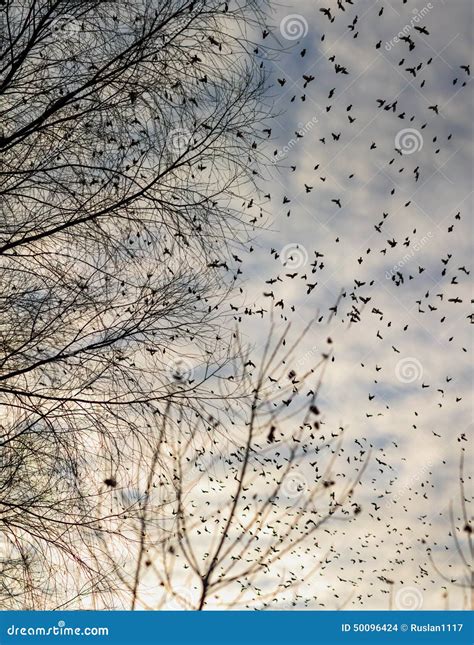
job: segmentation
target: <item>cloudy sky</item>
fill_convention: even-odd
[[[325,321],[312,329],[299,350],[304,364],[319,356],[329,334],[333,341],[335,360],[325,376],[320,401],[325,427],[332,430],[342,426],[349,441],[360,438],[373,446],[372,459],[361,488],[362,514],[344,533],[335,530],[329,541],[338,553],[337,563],[311,582],[323,606],[334,609],[347,600],[347,607],[372,609],[420,607],[427,609],[466,607],[465,591],[442,580],[430,563],[425,550],[430,546],[441,571],[460,582],[463,570],[450,533],[449,508],[452,499],[455,518],[461,518],[458,476],[461,448],[469,452],[468,436],[472,433],[470,326],[471,163],[470,150],[471,120],[470,63],[472,6],[468,0],[417,2],[413,0],[342,0],[343,12],[333,0],[296,0],[273,6],[274,16],[263,43],[273,51],[265,57],[274,84],[270,91],[274,114],[267,149],[270,165],[263,188],[272,198],[264,205],[270,221],[266,229],[255,233],[252,252],[244,262],[245,300],[270,309],[270,299],[262,294],[273,289],[274,301],[284,300],[283,316],[288,315],[296,329],[321,314]],[[265,327],[250,319],[246,326],[248,338],[264,339]],[[459,540],[467,545],[462,519],[456,519]],[[329,325],[327,310],[343,295]],[[279,276],[281,280],[269,286],[266,281]],[[466,478],[468,498],[472,491]],[[357,583],[345,585],[340,578]]]

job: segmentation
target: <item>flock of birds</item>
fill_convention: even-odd
[[[253,321],[272,314],[282,321],[308,322],[308,310],[320,324],[341,328],[353,344],[363,339],[374,351],[353,367],[354,388],[361,397],[354,415],[359,419],[353,448],[346,450],[348,464],[372,450],[371,466],[363,478],[361,500],[353,503],[356,522],[326,528],[331,542],[321,570],[324,590],[313,580],[292,599],[295,606],[336,608],[342,606],[407,609],[410,602],[431,609],[449,601],[462,608],[457,592],[466,588],[465,573],[453,540],[453,529],[461,544],[473,531],[457,510],[453,527],[449,522],[448,495],[457,490],[459,454],[469,446],[469,402],[465,395],[470,347],[468,325],[474,321],[469,306],[470,269],[464,245],[467,227],[469,193],[460,182],[457,207],[447,201],[432,215],[433,203],[424,204],[425,193],[438,169],[441,177],[463,141],[456,137],[456,123],[452,123],[451,100],[462,111],[471,74],[469,62],[451,53],[449,66],[441,59],[443,22],[434,12],[401,34],[395,50],[388,52],[377,33],[385,33],[384,19],[395,12],[390,3],[375,3],[361,15],[356,0],[338,0],[329,6],[309,5],[287,7],[288,13],[302,10],[310,30],[289,46],[277,31],[263,31],[263,47],[279,43],[285,53],[267,58],[274,80],[275,101],[282,113],[262,132],[277,170],[262,205],[253,199],[242,204],[256,233],[245,253],[236,253],[226,270],[244,278],[244,286],[230,304],[230,315],[245,329],[257,329]],[[363,219],[352,212],[352,193],[361,187],[360,175],[373,161],[374,166],[381,164],[376,194],[367,193]],[[377,95],[369,106],[371,72],[355,73],[359,49],[369,56],[369,62],[382,59],[391,82],[378,78]],[[395,4],[401,13],[396,24],[403,26],[413,15],[404,0]],[[414,473],[412,445],[426,446],[426,455]],[[410,129],[415,141],[388,139],[386,132]],[[280,234],[261,232],[269,212]],[[310,539],[304,556],[309,562],[321,554]],[[433,505],[444,476],[449,483],[444,498]],[[409,354],[415,375],[403,373],[403,359]],[[320,424],[323,440],[331,438],[330,421]],[[366,111],[383,126],[366,128]],[[387,437],[373,435],[382,416]],[[301,122],[317,112],[316,126],[301,126]],[[393,358],[402,362],[401,374],[389,370]],[[283,438],[273,428],[267,440],[271,444]],[[445,579],[431,565],[437,554]],[[438,366],[432,371],[430,352],[437,352]],[[442,75],[443,95],[433,102]],[[335,370],[338,363],[338,343],[334,343]],[[455,508],[470,502],[454,498]],[[331,416],[330,402],[321,414]],[[283,159],[280,151],[291,140]],[[277,456],[267,466],[279,466]],[[353,168],[342,177],[344,171],[353,161]],[[418,226],[424,216],[428,227]],[[342,421],[354,425],[354,417]],[[276,136],[281,146],[272,147]],[[397,388],[403,388],[402,402]]]

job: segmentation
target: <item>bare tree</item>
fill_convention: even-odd
[[[259,20],[258,2],[222,2],[218,0],[124,1],[22,0],[2,3],[0,66],[1,163],[0,268],[0,380],[1,426],[0,517],[2,606],[48,608],[110,590],[106,572],[101,564],[106,536],[114,536],[114,544],[128,536],[124,526],[143,514],[142,500],[116,495],[116,489],[136,488],[134,463],[153,464],[160,424],[172,402],[175,418],[214,405],[216,396],[208,385],[229,359],[226,340],[216,329],[218,310],[233,282],[228,247],[243,239],[257,205],[240,208],[258,171],[258,148],[264,75],[247,36]]]
[[[452,500],[449,506],[449,524],[450,528],[449,535],[452,545],[448,551],[449,555],[454,553],[457,560],[454,564],[450,562],[440,564],[433,546],[428,547],[429,560],[434,569],[444,582],[455,587],[468,590],[467,608],[474,609],[474,551],[472,521],[472,514],[468,511],[472,498],[466,489],[465,460],[465,450],[462,448],[460,457],[459,470],[459,513],[455,509],[455,505]]]
[[[146,501],[138,530],[139,539],[129,584],[132,607],[197,609],[212,608],[278,608],[305,607],[314,597],[301,591],[303,585],[325,569],[335,551],[332,543],[325,546],[321,534],[322,527],[353,520],[362,509],[353,498],[368,461],[368,451],[359,450],[352,462],[353,473],[348,475],[341,430],[333,432],[326,429],[316,402],[324,373],[332,353],[322,353],[309,368],[300,364],[300,336],[287,346],[289,326],[276,337],[273,330],[259,360],[241,348],[241,361],[233,366],[246,383],[248,397],[227,402],[221,418],[197,418],[193,424],[185,423],[181,429],[163,427],[162,450],[167,453],[168,471],[157,474],[150,467],[146,485]],[[148,505],[161,508],[161,522],[167,517],[172,527],[164,536],[162,524],[156,532],[156,514],[146,512]],[[165,502],[162,485],[169,490]]]
[[[361,510],[353,495],[365,468],[367,451],[357,453],[351,478],[338,465],[344,451],[340,434],[326,429],[316,402],[322,377],[332,355],[325,351],[309,370],[298,364],[299,337],[287,347],[288,328],[275,339],[273,331],[262,354],[250,354],[227,320],[223,305],[238,276],[238,258],[233,251],[263,217],[256,180],[261,163],[259,123],[265,116],[265,76],[250,34],[260,23],[261,2],[208,0],[122,1],[22,0],[3,4],[0,62],[1,163],[0,278],[0,447],[0,596],[3,606],[14,608],[99,607],[162,607],[171,601],[188,607],[300,605],[299,585],[328,564],[333,551],[318,547],[319,527],[353,519]],[[299,572],[286,568],[289,556],[302,559]]]

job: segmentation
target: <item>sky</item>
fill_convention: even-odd
[[[471,93],[469,64],[471,57],[472,4],[467,0],[420,2],[409,0],[343,0],[344,12],[331,0],[272,3],[272,19],[262,43],[271,51],[263,56],[270,72],[271,134],[265,148],[269,161],[262,188],[272,196],[266,203],[267,225],[252,237],[253,252],[243,262],[245,302],[269,308],[271,298],[262,294],[273,289],[274,302],[284,299],[283,313],[298,330],[320,314],[325,316],[322,325],[312,327],[299,349],[302,365],[318,357],[330,335],[335,359],[326,373],[319,399],[325,428],[343,427],[347,441],[359,438],[373,446],[372,458],[361,487],[362,514],[345,533],[335,531],[330,540],[338,553],[335,564],[310,583],[321,601],[308,607],[382,608],[465,609],[467,593],[455,585],[445,583],[430,564],[425,551],[430,545],[440,570],[459,582],[462,570],[451,532],[449,513],[451,501],[455,518],[460,518],[459,463],[462,447],[469,460],[472,432],[471,257],[472,225]],[[251,319],[242,328],[258,354],[266,332],[265,326]],[[342,291],[344,295],[329,324],[327,313]],[[467,545],[462,519],[455,520],[461,543]],[[466,477],[466,495],[472,499],[471,479]],[[364,563],[352,561],[356,552],[363,555]],[[278,276],[282,279],[270,286],[266,281]],[[315,258],[319,267],[311,273]]]
[[[205,561],[219,540],[219,525],[226,528],[221,568],[255,562],[277,533],[273,525],[288,526],[299,513],[300,492],[309,494],[316,482],[335,480],[337,491],[355,480],[346,515],[331,518],[298,547],[283,554],[273,568],[263,565],[252,587],[245,572],[223,600],[230,602],[233,591],[250,609],[264,608],[261,593],[284,580],[313,572],[300,586],[271,603],[271,608],[340,609],[465,609],[471,601],[462,585],[469,556],[463,509],[472,507],[472,327],[472,93],[471,88],[472,0],[285,0],[270,3],[266,29],[255,34],[254,52],[269,76],[262,106],[269,116],[258,123],[255,147],[265,161],[248,198],[239,178],[223,196],[230,208],[241,202],[242,221],[250,221],[248,243],[228,243],[236,255],[221,267],[237,280],[227,299],[220,292],[209,312],[224,328],[215,345],[227,357],[227,342],[236,327],[251,359],[244,365],[258,371],[272,319],[276,336],[291,322],[290,339],[307,330],[277,378],[266,384],[285,417],[273,434],[264,423],[257,431],[239,503],[234,522],[226,525],[224,506],[231,507],[249,426],[244,403],[233,403],[233,383],[222,386],[228,397],[216,396],[216,418],[225,408],[226,430],[206,417],[206,432],[194,442],[194,409],[179,414],[176,425],[190,421],[189,447],[179,432],[159,444],[165,456],[156,473],[160,484],[150,496],[158,512],[151,521],[158,534],[169,533],[180,542],[175,511],[164,522],[161,509],[169,503],[160,483],[168,477],[174,493],[176,454],[187,467],[185,508],[198,530],[197,547]],[[206,346],[204,366],[191,336],[176,339],[178,360],[173,353],[174,329],[163,365],[168,361],[163,387],[182,390],[186,374],[198,382],[212,362],[236,367]],[[127,454],[134,455],[135,443],[119,447],[134,488],[110,491],[121,504],[148,503],[149,475],[142,464],[157,463],[154,445],[136,447],[141,458],[130,468]],[[297,440],[299,420],[290,413],[305,393],[282,402],[280,381],[289,386],[314,368],[310,381],[317,392],[317,423],[301,425],[315,443]],[[241,556],[239,550],[254,529],[251,517],[262,500],[270,499],[293,446],[300,442],[303,467],[289,471],[261,534]],[[190,124],[173,129],[158,151],[176,155],[194,152]],[[226,153],[231,156],[230,171],[235,169],[230,147],[212,158],[222,143],[216,140],[205,176],[227,178]],[[156,572],[151,554],[143,596],[156,609]],[[190,587],[183,578],[182,593],[194,607],[199,600],[198,575]],[[301,513],[302,522],[324,511],[324,501],[319,498]],[[134,551],[116,546],[124,569],[135,567]],[[69,40],[84,32],[73,18],[63,28]],[[149,362],[142,384],[151,389],[157,363]],[[342,439],[340,456],[331,463],[332,437]],[[229,37],[222,50],[213,49],[211,61],[219,60],[217,51],[232,51],[235,40]],[[252,127],[253,102],[238,115]],[[370,457],[359,481],[356,476],[361,454]],[[460,455],[466,462],[464,488],[459,489]],[[325,459],[315,446],[326,444],[330,468],[324,473]],[[118,482],[97,472],[100,483],[114,489]],[[330,356],[319,388],[321,355]],[[204,282],[207,275],[200,263],[192,269]],[[332,496],[332,483],[321,487],[326,500]],[[129,419],[139,428],[142,419],[131,410]],[[207,608],[222,608],[221,599],[210,599]],[[237,63],[240,77],[248,59],[243,55]],[[152,243],[136,233],[136,247]],[[158,542],[164,560],[173,553]],[[202,264],[213,265],[213,247]],[[222,54],[221,65],[230,65],[231,55]],[[184,325],[176,314],[176,337]],[[184,186],[188,186],[188,167],[183,167]],[[195,249],[192,243],[186,260],[191,262]],[[206,409],[214,411],[213,391]],[[126,89],[132,106],[138,98]],[[196,41],[205,53],[207,41]],[[133,237],[126,231],[127,250]],[[93,438],[84,444],[92,452]],[[161,589],[165,604],[169,589]],[[139,261],[141,271],[152,267]],[[207,85],[207,73],[198,84]]]

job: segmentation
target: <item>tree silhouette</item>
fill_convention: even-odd
[[[464,589],[468,592],[465,602],[466,608],[474,609],[474,547],[472,535],[472,515],[469,511],[472,497],[468,495],[469,488],[466,487],[465,459],[465,447],[460,451],[459,476],[459,505],[460,511],[456,513],[455,506],[452,499],[449,505],[449,538],[452,543],[448,551],[449,556],[454,555],[457,562],[452,562],[450,558],[440,564],[439,555],[431,545],[427,547],[428,554],[431,566],[444,582],[451,586]]]
[[[175,423],[163,419],[157,451],[163,456],[160,471],[156,472],[156,459],[147,460],[149,467],[143,485],[142,512],[136,526],[135,548],[129,551],[127,564],[116,571],[125,591],[122,602],[131,597],[131,608],[164,609],[247,608],[282,608],[303,607],[316,598],[302,591],[303,585],[325,570],[338,549],[335,544],[320,545],[321,527],[354,520],[362,509],[353,498],[368,462],[369,452],[361,449],[355,454],[349,475],[342,442],[343,430],[329,433],[321,424],[320,411],[316,403],[322,379],[332,356],[323,352],[310,368],[304,368],[298,360],[301,336],[292,339],[288,325],[279,335],[273,328],[257,365],[241,347],[228,378],[242,377],[247,395],[226,402],[219,415],[206,418],[195,414],[195,420]],[[110,563],[117,561],[114,551],[109,550]]]
[[[259,168],[258,133],[265,79],[251,42],[243,36],[259,23],[258,3],[192,0],[110,2],[57,0],[22,0],[3,3],[0,85],[1,104],[0,335],[1,469],[0,474],[1,598],[3,607],[49,608],[79,601],[84,595],[110,593],[108,573],[101,564],[105,548],[127,539],[126,524],[140,517],[142,501],[130,495],[118,498],[115,489],[134,486],[130,464],[140,464],[155,448],[160,418],[190,414],[216,404],[209,385],[230,358],[225,335],[217,331],[218,308],[233,284],[227,276],[228,245],[244,237],[250,216],[241,206]]]

